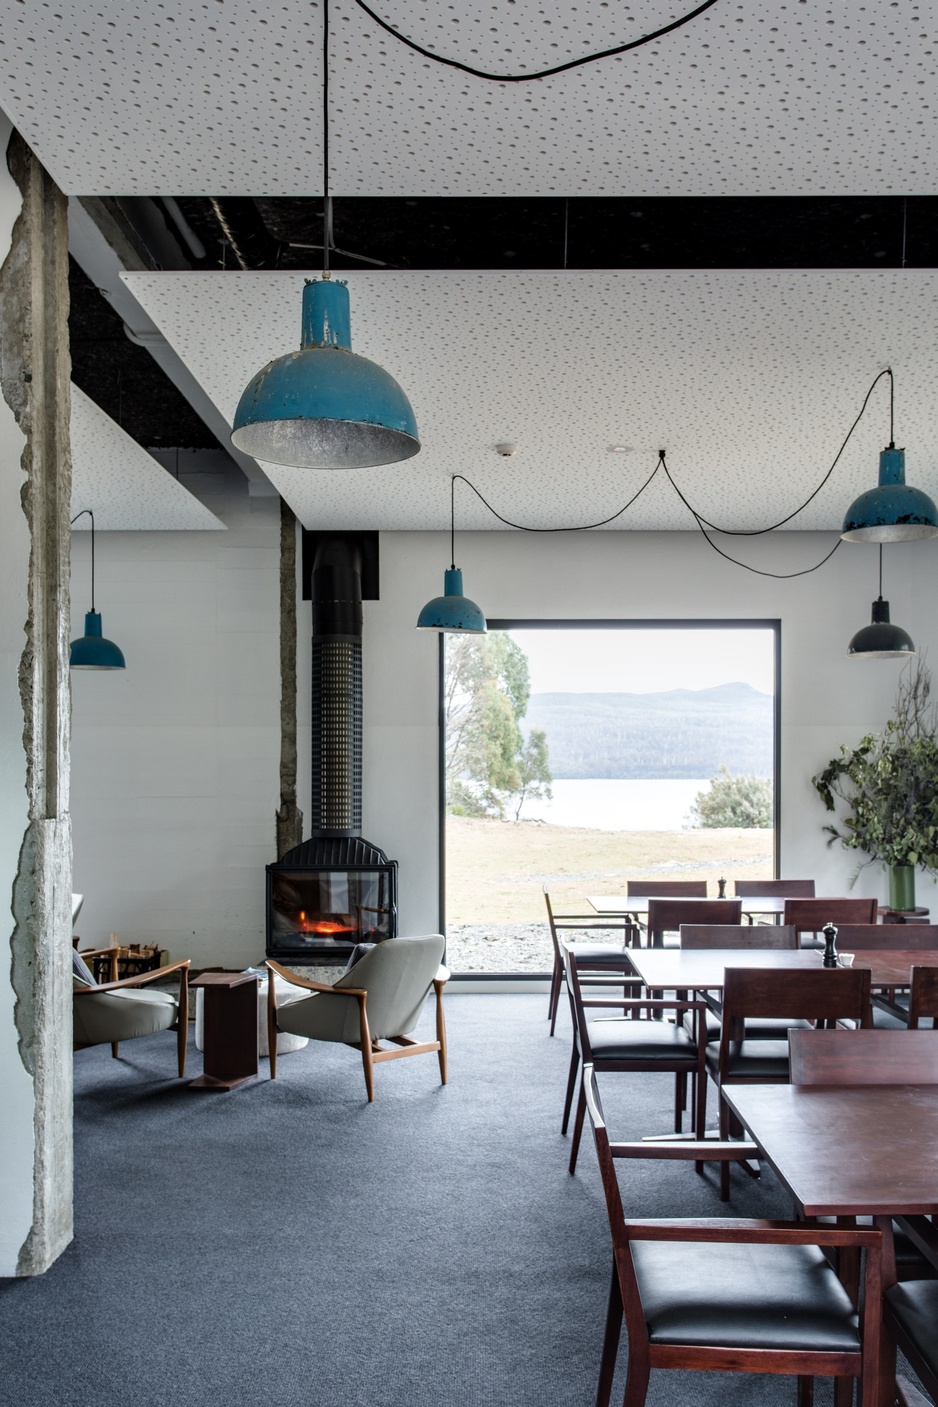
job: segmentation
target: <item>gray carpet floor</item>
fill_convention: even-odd
[[[440,1087],[435,1056],[377,1067],[375,1104],[367,1106],[357,1052],[318,1044],[280,1058],[278,1081],[270,1083],[263,1060],[260,1081],[230,1094],[195,1094],[174,1079],[174,1038],[168,1034],[127,1043],[116,1062],[104,1046],[76,1053],[76,1228],[74,1243],[43,1278],[0,1282],[0,1398],[14,1407],[530,1407],[589,1407],[593,1403],[611,1260],[606,1216],[592,1144],[584,1141],[576,1177],[567,1175],[568,1142],[558,1132],[569,1053],[568,1026],[548,1040],[542,996],[468,995],[449,997],[450,1085]],[[690,1165],[630,1163],[621,1170],[626,1213],[644,1216],[723,1215],[713,1166],[699,1179]],[[657,1373],[648,1396],[653,1407],[738,1407],[796,1403],[794,1380],[724,1375]],[[671,1077],[608,1075],[601,1084],[611,1131],[625,1138],[670,1128]],[[769,1172],[756,1182],[734,1168],[732,1211],[739,1215],[788,1216],[790,1205]],[[817,1401],[832,1402],[829,1384],[818,1383]],[[199,1074],[202,1062],[193,1048],[190,1075]]]

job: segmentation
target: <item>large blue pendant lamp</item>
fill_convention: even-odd
[[[457,475],[451,478],[451,566],[444,573],[444,594],[429,601],[419,613],[416,629],[449,633],[466,633],[481,634],[487,632],[486,618],[480,608],[463,594],[462,571],[455,566],[455,484]]]
[[[873,603],[871,624],[858,631],[848,644],[848,656],[852,658],[907,658],[916,654],[914,643],[906,631],[890,622],[889,604],[882,596],[882,547],[880,544],[879,595]]]
[[[92,510],[83,510],[72,520],[72,524],[87,513],[91,520],[91,610],[85,614],[85,634],[71,642],[69,662],[70,669],[103,670],[125,669],[125,661],[122,651],[115,643],[102,636],[102,616],[95,610],[94,599],[95,567],[95,539],[94,516]]]
[[[351,350],[349,292],[344,281],[332,281],[327,271],[321,280],[308,280],[303,290],[301,347],[270,362],[252,378],[242,395],[235,414],[231,439],[236,448],[254,458],[297,468],[342,469],[384,465],[408,459],[420,450],[415,416],[405,392],[387,371]]]
[[[849,541],[881,543],[907,541],[928,538],[938,535],[938,510],[929,495],[905,484],[905,451],[894,445],[894,377],[890,367],[883,374],[888,375],[890,384],[890,443],[880,454],[878,486],[862,494],[851,504],[845,516],[841,537]]]

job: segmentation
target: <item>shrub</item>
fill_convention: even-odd
[[[698,793],[691,807],[691,822],[695,828],[770,828],[773,824],[773,803],[772,784],[770,778],[751,775],[733,775],[724,764],[716,776],[711,779],[710,790]]]

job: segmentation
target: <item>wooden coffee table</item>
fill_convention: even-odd
[[[235,972],[207,972],[193,980],[189,986],[204,989],[204,1032],[203,1075],[192,1081],[188,1088],[199,1091],[228,1091],[258,1077],[257,976],[251,973]]]

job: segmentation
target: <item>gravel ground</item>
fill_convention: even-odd
[[[449,925],[447,937],[447,964],[453,973],[482,972],[525,972],[550,973],[553,966],[553,952],[547,920],[541,922],[506,924]],[[603,942],[602,935],[595,935],[597,942]]]

